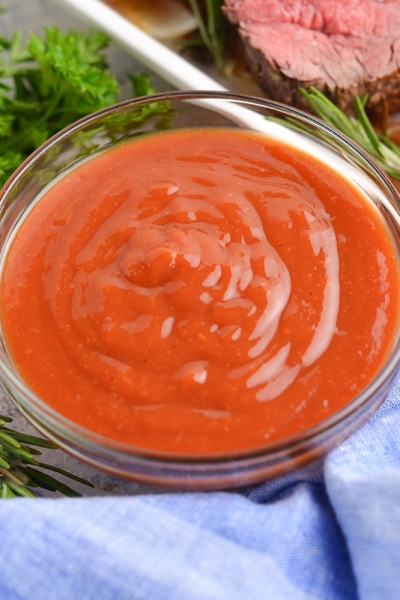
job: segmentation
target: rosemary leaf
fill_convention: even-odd
[[[366,95],[361,99],[357,94],[354,98],[354,104],[356,117],[349,117],[342,111],[320,91],[314,87],[310,87],[309,90],[300,89],[302,94],[318,117],[330,124],[354,141],[373,157],[392,179],[400,180],[400,149],[386,136],[375,131],[366,113],[365,107],[368,98]],[[305,125],[302,129],[306,131],[310,129]],[[321,139],[324,135],[321,133]]]
[[[6,470],[10,469],[10,465],[0,454],[0,468],[2,468]],[[2,452],[2,448],[0,446],[0,453]]]
[[[20,443],[12,436],[7,434],[8,433],[4,433],[4,429],[0,430],[0,443],[7,446],[17,450],[19,450],[21,447]]]
[[[3,448],[5,452],[5,453],[10,452],[17,458],[27,460],[25,461],[29,462],[32,460],[32,456],[29,450],[25,449],[21,446],[14,446],[7,441],[3,439],[2,442]]]
[[[0,426],[2,426],[2,424],[1,422],[4,421],[4,423],[8,423],[12,422],[12,418],[1,414],[0,415]]]
[[[58,491],[62,493],[66,496],[73,497],[79,497],[82,495],[77,492],[66,485],[58,481],[54,478],[47,474],[37,470],[30,467],[25,467],[25,473],[29,476],[30,480],[36,483],[41,487],[48,490],[53,492]]]
[[[24,481],[18,477],[15,471],[11,469],[4,469],[0,468],[0,473],[2,474],[6,481],[11,482],[9,481],[13,482],[18,485],[24,485],[25,481]]]
[[[69,478],[75,481],[83,484],[89,487],[95,488],[94,487],[94,485],[89,481],[74,474],[68,472],[61,468],[48,464],[40,462],[39,461],[36,465],[51,471],[56,472]]]
[[[51,449],[57,448],[53,444],[38,437],[20,433],[3,425],[12,422],[12,418],[0,416],[0,499],[11,498],[18,496],[31,497],[35,495],[30,488],[41,487],[53,492],[57,491],[70,497],[81,495],[66,485],[58,481],[52,476],[40,471],[36,467],[56,472],[77,482],[94,488],[93,484],[60,468],[38,461],[33,457],[42,453],[33,446]]]
[[[16,495],[24,497],[35,497],[35,495],[28,489],[23,485],[19,484],[17,484],[11,481],[7,481],[6,484],[9,490],[11,490]]]
[[[17,479],[18,481],[21,485],[28,485],[29,483],[29,477],[22,471],[18,469],[12,468],[11,467],[8,471],[8,476],[13,476],[15,479],[15,483]]]
[[[381,152],[380,146],[380,142],[379,138],[377,134],[373,128],[366,114],[365,109],[361,100],[358,96],[354,96],[354,104],[357,118],[362,129],[365,133],[366,137],[377,152]]]
[[[33,445],[40,447],[51,449],[56,449],[57,447],[51,442],[47,440],[36,437],[11,430],[3,426],[1,431],[6,432],[11,432],[14,439],[24,444]],[[34,453],[40,453],[38,450]],[[30,449],[32,453],[32,448],[30,448]]]
[[[227,26],[227,21],[221,9],[224,0],[204,0],[204,3],[197,0],[188,0],[191,9],[196,22],[201,42],[207,49],[212,58],[217,70],[223,67],[225,55],[225,30]]]
[[[16,496],[9,487],[7,483],[4,481],[0,481],[0,499],[4,499],[13,498]]]

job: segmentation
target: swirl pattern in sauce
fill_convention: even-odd
[[[27,384],[44,400],[72,420],[100,434],[141,447],[177,452],[210,453],[255,447],[302,430],[317,423],[351,400],[377,372],[391,347],[398,323],[398,265],[393,243],[375,207],[336,172],[293,148],[251,133],[206,129],[165,133],[149,136],[119,147],[84,164],[62,179],[41,199],[21,227],[8,255],[2,287],[2,320],[10,353]]]

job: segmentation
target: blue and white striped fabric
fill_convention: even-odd
[[[244,493],[192,493],[74,499],[20,499],[0,501],[0,600],[86,600],[136,599],[153,600],[398,600],[400,596],[400,381],[378,413],[366,426],[327,457],[289,475],[252,488]]]

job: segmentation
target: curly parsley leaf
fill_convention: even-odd
[[[118,82],[108,71],[105,57],[102,53],[108,43],[108,38],[104,33],[95,31],[87,32],[71,31],[63,35],[57,27],[45,29],[43,39],[32,33],[26,44],[23,46],[21,32],[16,31],[10,41],[0,37],[0,187],[21,162],[43,142],[69,124],[86,115],[116,102],[119,89]]]

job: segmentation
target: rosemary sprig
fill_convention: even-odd
[[[200,43],[204,45],[210,54],[215,65],[219,69],[224,65],[226,38],[225,33],[228,23],[221,9],[223,4],[223,0],[205,0],[202,2],[199,0],[187,0],[190,6],[196,21],[199,34],[201,39]]]
[[[56,472],[70,479],[93,488],[93,483],[67,472],[62,469],[42,462],[36,459],[42,453],[36,448],[56,449],[55,445],[41,438],[20,433],[6,426],[13,421],[9,416],[0,415],[0,499],[11,498],[18,496],[36,497],[32,489],[39,487],[54,492],[58,491],[67,496],[77,497],[82,495],[40,469]]]
[[[400,148],[385,135],[376,131],[372,125],[367,115],[365,108],[369,96],[365,96],[361,99],[357,94],[354,98],[355,117],[347,115],[342,111],[320,91],[312,86],[308,91],[303,88],[300,91],[317,116],[339,130],[353,140],[371,155],[387,173],[391,177],[397,180],[400,180]]]

